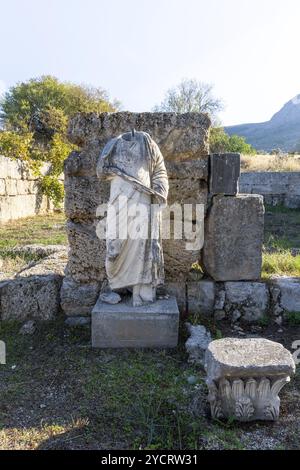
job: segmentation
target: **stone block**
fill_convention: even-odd
[[[60,293],[61,307],[65,314],[72,317],[78,316],[80,317],[90,315],[93,308],[97,300],[99,293],[101,284],[97,282],[84,284],[77,282],[70,278],[65,277],[63,281],[61,291]]]
[[[17,180],[13,179],[7,179],[6,182],[6,192],[7,196],[14,196],[18,194],[17,187]]]
[[[240,164],[240,154],[236,153],[226,153],[224,154],[214,154],[210,155],[210,181],[209,190],[212,195],[222,194],[227,195],[237,195],[239,188]]]
[[[85,146],[91,142],[96,142],[102,147],[109,139],[134,128],[137,130],[148,132],[159,146],[165,159],[182,160],[202,157],[208,155],[208,147],[209,131],[211,124],[208,114],[194,113],[179,114],[173,113],[143,113],[117,112],[115,113],[82,113],[77,115],[70,121],[68,134],[71,141],[80,146]]]
[[[207,204],[208,191],[207,188],[207,183],[204,181],[196,179],[169,179],[169,186],[168,205],[170,206],[173,204],[203,204],[206,212]]]
[[[4,196],[0,196],[0,223],[4,223],[8,221],[30,216],[47,213],[49,210],[49,206],[48,199],[44,196],[37,195],[33,194],[25,194],[27,195]]]
[[[96,214],[98,206],[103,203],[107,203],[109,199],[109,182],[101,181],[95,176],[70,176],[66,175],[64,185],[65,183],[65,211],[68,218],[84,220],[96,218]]]
[[[197,180],[208,181],[208,174],[209,156],[205,157],[202,157],[199,159],[184,161],[166,161],[165,163],[168,176],[169,180],[176,179],[185,180],[183,179],[191,180],[195,179]]]
[[[13,278],[0,283],[0,318],[3,320],[19,320],[34,319],[43,321],[52,319],[56,317],[60,310],[60,291],[65,267],[67,260],[67,252],[64,246],[61,250],[54,252],[42,260],[23,270]]]
[[[159,300],[140,307],[133,307],[130,299],[124,299],[121,303],[113,305],[107,304],[98,300],[92,312],[92,347],[101,348],[172,348],[177,346],[178,338],[179,313],[176,300],[172,298]]]
[[[212,340],[210,332],[202,325],[193,325],[189,323],[185,323],[190,336],[189,337],[185,344],[185,347],[188,354],[189,355],[188,362],[204,366],[204,360],[206,351],[209,344]]]
[[[166,282],[165,284],[158,287],[157,292],[157,298],[163,298],[166,296],[170,296],[175,297],[177,302],[180,313],[182,313],[186,312],[186,283],[184,282]]]
[[[264,232],[264,212],[263,197],[258,195],[239,195],[235,197],[229,196],[214,196],[212,206],[206,220],[204,245],[203,250],[202,263],[205,270],[214,280],[219,281],[250,280],[255,280],[260,279],[262,259],[262,248]]]
[[[33,275],[25,277],[21,277],[0,283],[0,316],[1,320],[25,320],[29,318],[43,321],[52,319],[56,317],[59,311],[59,293],[62,280],[62,276],[55,274],[49,274],[47,275]]]
[[[285,310],[291,312],[300,312],[300,279],[298,278],[286,277],[288,278],[284,278],[272,280],[272,284],[280,289],[280,306]]]
[[[196,314],[198,313],[206,315],[212,315],[214,310],[215,299],[215,295],[216,291],[214,282],[209,280],[203,280],[196,282],[187,282],[188,312],[192,314]]]
[[[233,312],[236,308],[241,314],[241,319],[247,322],[254,322],[265,316],[267,314],[269,306],[269,291],[265,283],[253,282],[225,282],[226,302],[227,311],[231,310]]]
[[[89,327],[91,322],[91,321],[90,317],[82,317],[77,316],[73,317],[69,317],[65,320],[65,324],[70,327]]]
[[[217,419],[224,418],[234,418],[239,421],[268,420],[275,420],[279,417],[280,399],[278,395],[283,386],[290,380],[290,375],[295,372],[295,364],[291,353],[280,344],[263,338],[240,339],[236,338],[225,338],[220,340],[212,341],[208,346],[205,358],[205,366],[207,374],[207,383],[209,391],[208,399],[210,403],[212,417]]]
[[[98,282],[103,280],[105,276],[105,267],[106,241],[102,239],[99,239],[96,233],[97,221],[89,223],[76,223],[68,221],[67,226],[67,231],[69,242],[69,258],[66,270],[66,274],[78,282],[85,283]]]
[[[6,196],[6,188],[5,179],[2,179],[1,177],[0,182],[0,196]]]

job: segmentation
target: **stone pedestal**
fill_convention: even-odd
[[[240,154],[236,153],[227,153],[223,154],[210,154],[210,173],[209,190],[212,196],[213,195],[221,194],[226,195],[236,195],[239,190],[240,164]]]
[[[92,312],[92,346],[98,348],[172,348],[177,346],[178,340],[179,311],[175,297],[171,297],[167,299],[160,299],[155,302],[138,307],[133,307],[131,298],[127,298],[120,303],[115,305],[104,303],[98,300]]]
[[[279,392],[290,379],[290,375],[295,372],[295,364],[291,353],[280,344],[263,338],[240,339],[236,338],[225,338],[220,340],[212,341],[208,346],[205,358],[205,366],[207,373],[207,383],[209,391],[208,399],[210,403],[212,417],[216,419],[225,418],[233,418],[239,421],[268,420],[276,420],[279,416],[280,403]]]

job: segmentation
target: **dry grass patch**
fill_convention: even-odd
[[[266,171],[271,172],[296,172],[300,171],[300,155],[284,155],[286,154],[278,155],[264,155],[258,154],[256,155],[242,155],[241,160],[241,172],[264,172]]]

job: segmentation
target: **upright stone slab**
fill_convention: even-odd
[[[230,196],[214,196],[213,203],[205,224],[205,234],[202,263],[205,270],[215,281],[255,280],[260,279],[262,259],[262,248],[264,232],[264,212],[263,197],[259,195],[244,195]]]
[[[92,346],[96,348],[172,348],[177,346],[178,340],[179,311],[175,297],[171,297],[167,299],[160,299],[153,303],[146,304],[139,307],[133,307],[131,299],[127,298],[120,303],[114,305],[103,303],[99,298],[92,312]]]
[[[222,194],[227,195],[236,195],[239,190],[240,164],[240,154],[236,153],[227,153],[223,154],[210,154],[210,175],[209,190],[212,195]]]
[[[207,383],[209,391],[208,399],[211,406],[211,413],[213,418],[234,418],[239,421],[268,420],[275,420],[279,417],[280,399],[278,395],[283,386],[290,380],[290,375],[295,373],[295,364],[291,353],[280,344],[263,338],[240,339],[236,338],[224,338],[224,339],[212,341],[208,346],[205,357],[205,366],[207,374]]]

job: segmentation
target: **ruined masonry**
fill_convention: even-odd
[[[148,132],[158,144],[165,158],[170,186],[168,204],[201,203],[205,205],[205,243],[202,250],[189,251],[185,249],[186,240],[163,240],[166,277],[165,292],[176,296],[180,311],[197,305],[198,311],[207,296],[211,297],[208,311],[214,310],[215,296],[215,287],[209,279],[203,284],[191,281],[191,266],[195,263],[200,263],[209,278],[215,281],[257,281],[260,277],[263,234],[263,197],[256,195],[238,195],[238,183],[240,171],[240,159],[239,154],[209,155],[208,139],[211,124],[208,115],[195,113],[180,114],[170,113],[120,113],[79,114],[70,122],[69,137],[71,141],[81,147],[81,151],[71,153],[65,163],[65,208],[68,219],[67,228],[70,248],[66,272],[61,291],[61,305],[70,322],[79,323],[89,316],[97,300],[101,284],[105,276],[105,240],[100,240],[95,233],[101,217],[96,215],[97,206],[108,201],[109,193],[109,183],[100,183],[96,176],[96,164],[100,151],[109,139],[133,128]],[[199,294],[204,289],[204,296]]]

